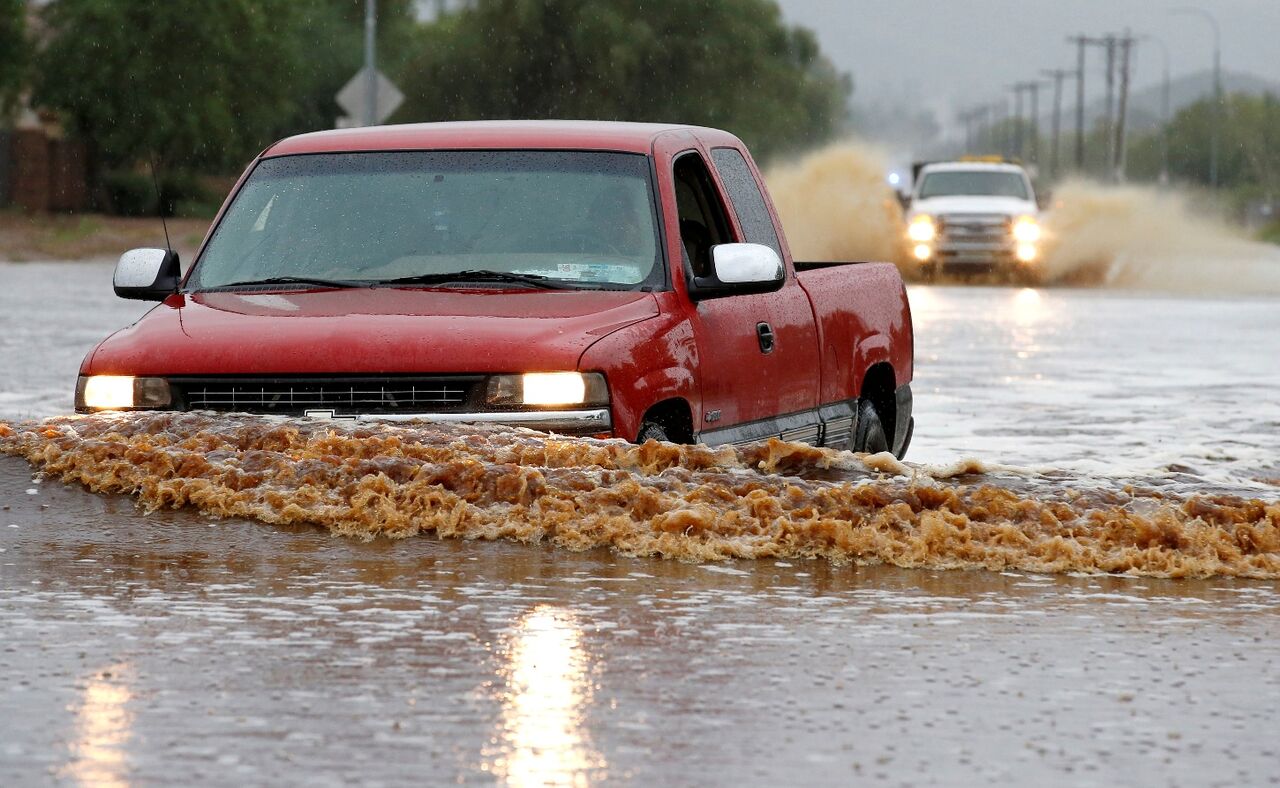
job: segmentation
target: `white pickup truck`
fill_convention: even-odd
[[[906,208],[907,240],[912,258],[918,263],[925,278],[934,278],[938,273],[969,274],[993,272],[1007,273],[1018,279],[1033,280],[1039,260],[1041,232],[1038,206],[1030,177],[1022,167],[1010,162],[963,161],[918,164]]]

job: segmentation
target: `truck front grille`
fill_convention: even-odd
[[[1007,243],[1011,236],[1011,227],[1009,217],[996,214],[952,214],[939,217],[939,234],[947,241],[970,243],[987,243],[998,244]]]
[[[466,376],[435,376],[431,377],[259,378],[174,378],[170,381],[180,401],[187,409],[291,415],[300,415],[309,410],[332,410],[339,413],[361,414],[380,413],[426,413],[455,411],[465,406],[481,378]]]

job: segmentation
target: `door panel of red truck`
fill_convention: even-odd
[[[817,407],[817,338],[809,301],[789,271],[786,284],[777,292],[761,294],[737,294],[705,299],[693,304],[689,316],[699,348],[703,419],[700,430],[712,430]],[[688,268],[698,277],[711,273],[710,247],[716,244],[744,241],[742,229],[725,209],[726,200],[699,151],[687,151],[676,158],[673,170],[681,245]],[[761,342],[761,325],[774,337],[771,345]]]
[[[779,398],[774,413],[780,415],[814,408],[819,404],[820,350],[816,321],[811,302],[799,283],[783,249],[763,192],[763,185],[759,183],[742,152],[732,147],[715,147],[710,150],[714,172],[732,210],[730,217],[736,219],[738,241],[760,244],[772,248],[784,262],[787,280],[779,291],[767,295],[765,300],[769,311],[769,321],[776,338],[776,349],[770,354],[773,367],[769,372],[778,375]]]

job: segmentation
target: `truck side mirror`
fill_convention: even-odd
[[[1037,205],[1042,210],[1048,209],[1052,204],[1052,192],[1048,190],[1037,192]]]
[[[711,248],[713,275],[704,277],[693,277],[689,293],[696,300],[725,295],[771,292],[780,288],[785,278],[785,271],[782,261],[776,251],[766,245],[747,243],[718,244]]]
[[[179,256],[172,250],[152,248],[140,248],[128,251],[121,256],[116,266],[113,279],[114,292],[119,297],[127,299],[162,301],[177,290],[181,276]]]
[[[912,200],[911,193],[898,191],[897,194],[898,201],[904,213],[909,210]]]

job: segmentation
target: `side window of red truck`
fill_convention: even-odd
[[[694,276],[707,277],[712,273],[710,252],[713,245],[733,242],[728,220],[708,170],[701,156],[695,152],[680,154],[674,165],[673,173],[677,202],[681,239]]]
[[[713,162],[727,189],[747,242],[769,246],[782,258],[782,252],[773,221],[759,187],[743,155],[734,148],[722,147],[711,150]]]

